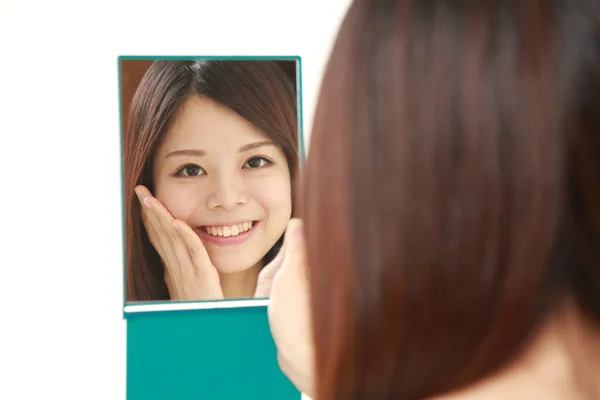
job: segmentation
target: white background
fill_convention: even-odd
[[[122,253],[117,56],[122,55],[296,55],[302,56],[304,127],[308,135],[322,74],[336,31],[350,1],[346,0],[292,1],[288,0],[138,1],[42,1],[0,0],[0,267],[0,305],[0,399],[125,399],[126,333],[122,312]]]

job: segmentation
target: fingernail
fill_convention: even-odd
[[[172,222],[172,226],[176,229],[179,230],[181,228],[180,225],[177,220],[175,220]]]
[[[295,238],[300,238],[302,235],[303,230],[302,221],[298,220],[296,220],[292,228],[292,233]]]
[[[143,200],[144,205],[148,208],[152,208],[150,200],[148,197],[145,197]]]

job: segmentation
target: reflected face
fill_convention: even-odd
[[[290,171],[284,153],[256,127],[233,111],[205,97],[194,96],[184,103],[154,159],[153,181],[155,197],[162,202],[174,217],[187,223],[199,236],[206,248],[212,262],[220,273],[237,273],[259,265],[263,258],[284,232],[291,215],[291,188]]]

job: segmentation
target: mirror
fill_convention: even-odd
[[[300,67],[300,57],[124,57],[119,58],[121,117],[125,285],[125,312],[194,308],[235,307],[267,304],[268,287],[261,287],[260,273],[275,265],[288,221],[294,215],[294,188],[305,156],[301,130]]]

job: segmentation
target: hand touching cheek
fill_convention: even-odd
[[[150,240],[165,265],[165,280],[172,300],[213,300],[224,299],[217,270],[212,264],[202,242],[193,230],[182,221],[174,219],[165,207],[143,186],[138,186],[136,190],[142,209],[142,219]]]

